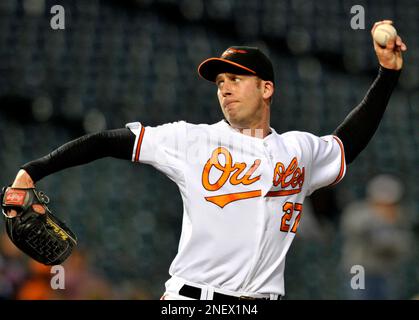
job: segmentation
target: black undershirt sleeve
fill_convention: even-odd
[[[119,129],[111,130],[86,135],[65,144],[43,157],[25,164],[20,168],[25,170],[30,176],[35,183],[44,177],[61,170],[72,167],[88,163],[101,158],[108,157],[130,160],[132,159],[132,153],[136,137],[128,128],[123,128]]]
[[[375,133],[378,127],[386,108],[391,95],[398,81],[401,71],[392,70],[380,67],[378,75],[368,91],[366,95],[359,105],[353,109],[340,125],[332,133],[340,138],[344,146],[346,163],[348,164],[352,162],[367,145]]]

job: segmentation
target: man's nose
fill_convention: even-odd
[[[232,94],[231,87],[229,83],[227,82],[229,81],[225,81],[221,89],[221,92],[224,97]]]

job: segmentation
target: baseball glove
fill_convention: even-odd
[[[49,199],[43,192],[39,192],[34,188],[21,188],[3,187],[0,197],[2,211],[5,217],[6,229],[8,235],[13,243],[21,250],[32,258],[41,263],[47,265],[57,265],[63,262],[68,258],[77,242],[75,234],[61,221],[53,215],[48,207]],[[17,214],[15,217],[9,217],[6,212],[12,209],[16,210]]]

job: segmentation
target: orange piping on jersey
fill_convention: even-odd
[[[145,131],[144,127],[141,127],[140,135],[138,140],[137,145],[136,152],[134,160],[135,162],[139,161],[140,151],[142,143],[144,132]]]
[[[342,179],[344,171],[345,165],[345,154],[343,145],[339,138],[335,136],[332,137],[338,142],[338,143],[340,147],[341,151],[341,162],[340,171],[337,177],[333,183],[330,185],[334,185],[336,184]]]
[[[286,196],[294,194],[296,194],[300,193],[302,189],[301,188],[299,189],[281,190],[275,191],[269,191],[266,195],[266,197],[275,197]]]
[[[207,197],[205,197],[206,200],[213,203],[222,208],[228,204],[235,201],[240,200],[253,198],[262,196],[261,195],[261,190],[253,190],[253,191],[234,193],[233,193],[222,195]]]

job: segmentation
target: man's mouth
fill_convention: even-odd
[[[239,102],[235,100],[232,101],[229,101],[225,103],[224,108],[227,109],[227,110],[232,108],[234,103]]]

